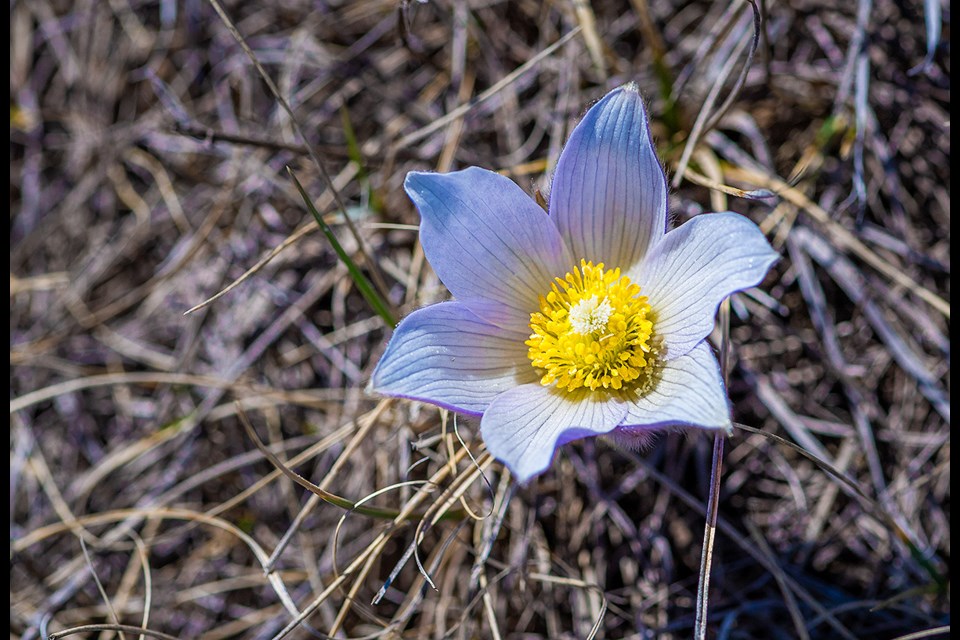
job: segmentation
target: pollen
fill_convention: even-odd
[[[580,265],[552,283],[550,291],[539,298],[540,308],[529,316],[532,333],[526,343],[531,364],[541,375],[541,384],[569,391],[585,388],[592,390],[632,390],[642,394],[649,388],[658,367],[653,312],[646,296],[640,295],[641,287],[622,275],[619,268],[609,270],[603,265],[581,260]]]

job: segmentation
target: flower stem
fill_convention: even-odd
[[[715,435],[713,446],[709,495],[706,508],[706,519],[698,585],[695,624],[695,640],[706,640],[707,612],[709,597],[709,584],[719,504],[724,444],[724,434],[720,432]],[[719,358],[721,372],[725,389],[728,382],[728,355],[730,304],[728,298],[720,305],[719,316],[721,335]]]

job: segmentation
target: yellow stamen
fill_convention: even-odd
[[[633,390],[642,393],[649,389],[658,364],[653,327],[653,313],[646,296],[641,296],[639,286],[620,274],[620,269],[605,270],[603,265],[581,260],[580,264],[562,278],[556,278],[549,292],[540,298],[540,310],[531,314],[530,327],[533,332],[525,344],[529,347],[528,355],[534,368],[542,371],[541,384],[545,386],[553,384],[568,392],[584,387],[590,389]]]

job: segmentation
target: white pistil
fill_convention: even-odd
[[[568,317],[571,329],[579,335],[587,335],[605,329],[613,310],[609,302],[606,298],[599,302],[596,295],[582,299],[570,308]]]

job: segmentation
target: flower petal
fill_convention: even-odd
[[[619,267],[624,271],[635,265],[664,234],[666,229],[666,180],[651,140],[646,114],[636,84],[630,83],[612,91],[591,108],[573,131],[559,159],[551,188],[549,211],[578,262],[582,259],[605,263],[609,268]]]
[[[695,427],[710,430],[721,429],[728,432],[732,429],[729,405],[718,364],[708,343],[704,340],[683,356],[666,362],[659,381],[655,388],[635,402],[628,403],[627,414],[621,425],[612,436],[614,440],[622,444],[631,445],[631,440],[640,445],[651,433],[670,427]]]
[[[410,172],[403,185],[421,214],[420,236],[426,257],[441,280],[456,298],[481,317],[497,325],[526,330],[531,312],[539,310],[539,296],[547,292],[554,277],[563,275],[573,265],[558,231],[549,216],[510,179],[487,170],[473,167],[461,171],[444,174]]]
[[[556,447],[579,438],[608,433],[622,421],[626,411],[623,399],[616,395],[585,391],[569,393],[535,383],[513,388],[497,397],[483,415],[481,422],[481,433],[488,449],[495,458],[504,462],[522,484],[543,471],[550,465]]]
[[[779,258],[753,221],[734,213],[713,213],[698,216],[666,234],[637,269],[627,275],[639,284],[656,314],[655,331],[663,338],[666,349],[665,358],[672,359],[684,354],[705,338],[713,328],[718,305],[724,298],[737,291],[760,284],[771,265]]]
[[[537,375],[526,356],[525,334],[503,330],[483,321],[459,302],[445,302],[418,309],[400,322],[372,376],[369,390],[386,395],[419,400],[464,413],[478,415],[487,409],[494,398],[505,391],[535,380]]]

